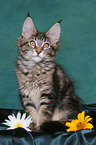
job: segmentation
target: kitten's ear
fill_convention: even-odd
[[[50,42],[54,45],[57,45],[55,44],[59,41],[60,33],[60,23],[59,22],[55,24],[48,30],[50,31],[46,32],[46,36],[49,38]]]
[[[31,36],[36,34],[37,31],[36,30],[33,22],[31,18],[29,17],[27,17],[23,25],[22,34],[22,36],[26,39],[27,39]]]

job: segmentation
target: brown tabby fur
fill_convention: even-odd
[[[16,72],[19,86],[20,94],[23,106],[25,110],[32,118],[33,124],[33,128],[38,129],[38,126],[42,126],[42,124],[47,122],[50,121],[68,121],[68,120],[76,118],[76,115],[79,113],[80,109],[80,105],[79,100],[75,94],[74,92],[74,88],[73,83],[68,77],[61,67],[55,63],[54,59],[55,57],[56,51],[58,47],[58,43],[60,35],[60,23],[58,23],[54,24],[48,32],[41,33],[36,30],[32,20],[29,16],[27,18],[24,23],[22,32],[22,36],[18,39],[19,55],[17,59],[16,66]]]

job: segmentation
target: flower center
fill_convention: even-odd
[[[22,127],[21,123],[17,123],[15,127],[16,128]]]
[[[84,123],[80,122],[79,121],[76,125],[77,130],[85,129],[84,128]]]

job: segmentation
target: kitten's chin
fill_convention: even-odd
[[[38,62],[42,61],[42,58],[37,56],[32,58],[34,62]]]

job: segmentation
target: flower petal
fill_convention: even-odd
[[[19,111],[17,115],[17,120],[20,120],[21,116],[21,113]]]
[[[72,127],[74,127],[78,122],[77,118],[76,120],[72,120],[71,122],[66,122],[65,126]]]
[[[65,126],[70,127],[71,127],[72,123],[71,125],[71,122],[66,122]]]
[[[28,123],[32,123],[32,118],[29,116],[24,120]]]
[[[33,131],[31,130],[30,129],[26,127],[27,128],[23,128],[28,131]]]
[[[89,117],[91,116],[86,116],[85,119],[85,123],[86,123],[92,120],[93,119]]]
[[[85,112],[83,110],[82,112],[77,115],[79,116],[77,116],[79,121],[81,122],[85,122],[84,121]]]
[[[29,116],[24,120],[28,121],[26,120],[33,119],[31,118],[33,117]]]
[[[7,120],[5,120],[6,122],[1,123],[4,124],[8,126],[9,126],[13,123],[11,121]]]
[[[7,129],[7,130],[14,129],[14,127],[10,127],[8,128]]]
[[[22,116],[21,121],[22,123],[24,121],[26,117],[26,113],[25,112]]]
[[[73,120],[70,122],[66,122],[65,126],[69,127],[70,128],[66,130],[67,132],[71,131],[75,131],[75,132],[82,129],[90,129],[94,128],[92,124],[91,123],[87,123],[93,119],[89,117],[91,116],[86,116],[85,118],[85,112],[83,111],[80,113],[79,113],[77,117],[79,118],[74,120]]]
[[[27,127],[32,123],[31,117],[30,119],[26,121],[27,120],[24,120],[23,124],[26,128]]]
[[[72,131],[76,132],[76,128],[75,127],[71,127],[65,130],[68,132]]]
[[[77,126],[76,126],[79,121],[76,119],[77,120],[73,120],[70,122],[66,122],[65,126],[69,127],[70,128],[66,130],[67,132],[72,131],[76,132],[77,130]]]
[[[10,120],[5,119],[5,122],[1,124],[4,124],[10,127],[6,128],[9,130],[10,129],[14,129],[19,127],[23,127],[24,128],[28,131],[32,131],[29,129],[28,128],[29,126],[32,121],[31,119],[32,119],[29,115],[26,119],[26,113],[23,114],[21,118],[21,114],[19,111],[17,114],[17,117],[14,116],[14,114],[8,116],[8,119]]]
[[[9,120],[13,122],[14,119],[17,119],[15,118],[11,115],[10,115],[8,116]]]
[[[85,129],[90,129],[90,130],[95,127],[90,123],[87,123],[84,128]]]
[[[73,131],[70,129],[71,128],[65,130],[68,132]]]

